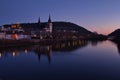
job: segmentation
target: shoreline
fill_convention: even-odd
[[[58,43],[63,43],[75,41],[83,41],[81,40],[90,41],[100,41],[102,40],[98,40],[94,39],[96,40],[86,39],[42,39],[44,40],[36,39],[22,39],[18,40],[6,39],[1,39],[0,42],[0,47],[7,47],[18,46],[22,46],[35,45],[50,45]]]

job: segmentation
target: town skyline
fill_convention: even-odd
[[[120,6],[119,4],[120,2],[119,0],[91,0],[93,1],[87,0],[75,0],[77,1],[71,0],[70,1],[64,0],[50,0],[52,1],[46,0],[16,0],[18,1],[14,0],[9,1],[5,0],[2,0],[0,4],[0,12],[1,10],[0,19],[0,26],[5,24],[9,24],[18,22],[23,23],[27,23],[36,22],[39,16],[41,17],[41,21],[45,22],[47,19],[49,14],[51,14],[53,22],[56,21],[61,21],[72,22],[81,26],[93,32],[95,31],[99,33],[100,34],[108,34],[119,28],[120,24],[119,22],[120,20],[119,16],[120,12],[119,10]]]
[[[7,23],[0,26],[3,27],[5,25],[16,25],[20,24],[18,25],[25,24],[31,24],[38,23],[36,24],[41,23],[47,23],[47,21],[41,21],[41,17],[37,17],[39,18],[35,20],[37,21],[31,22],[18,22],[20,21],[12,23]],[[53,24],[55,22],[61,22],[65,23],[63,22],[68,23],[72,23],[79,26],[80,27],[84,28],[89,31],[94,33],[94,32],[98,34],[102,34],[107,36],[108,35],[114,31],[118,29],[120,28],[118,28],[114,29],[110,32],[106,34],[97,32],[96,30],[92,31],[90,30],[86,27],[80,25],[73,22],[63,21],[53,21],[52,19]],[[51,20],[51,17],[49,13],[48,20],[48,21]],[[39,26],[38,25],[38,27],[39,27]],[[69,27],[69,26],[68,25],[68,27]]]

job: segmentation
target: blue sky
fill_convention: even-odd
[[[55,21],[63,21],[72,22],[84,27],[85,28],[91,31],[96,31],[99,33],[107,34],[111,32],[120,27],[120,0],[1,0],[0,3],[0,25],[9,24],[18,22],[23,23],[37,22],[37,21],[40,16],[41,20],[42,23],[42,21],[44,22],[48,20],[49,13],[50,15],[51,13],[52,20]]]

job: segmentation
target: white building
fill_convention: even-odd
[[[0,32],[0,39],[5,39],[5,37],[6,33],[4,32]]]

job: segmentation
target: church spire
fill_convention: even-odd
[[[51,16],[49,15],[48,23],[47,24],[48,32],[52,33],[52,25]]]
[[[40,24],[40,16],[38,19],[38,23]]]
[[[49,13],[49,16],[48,23],[51,23],[51,17]]]

